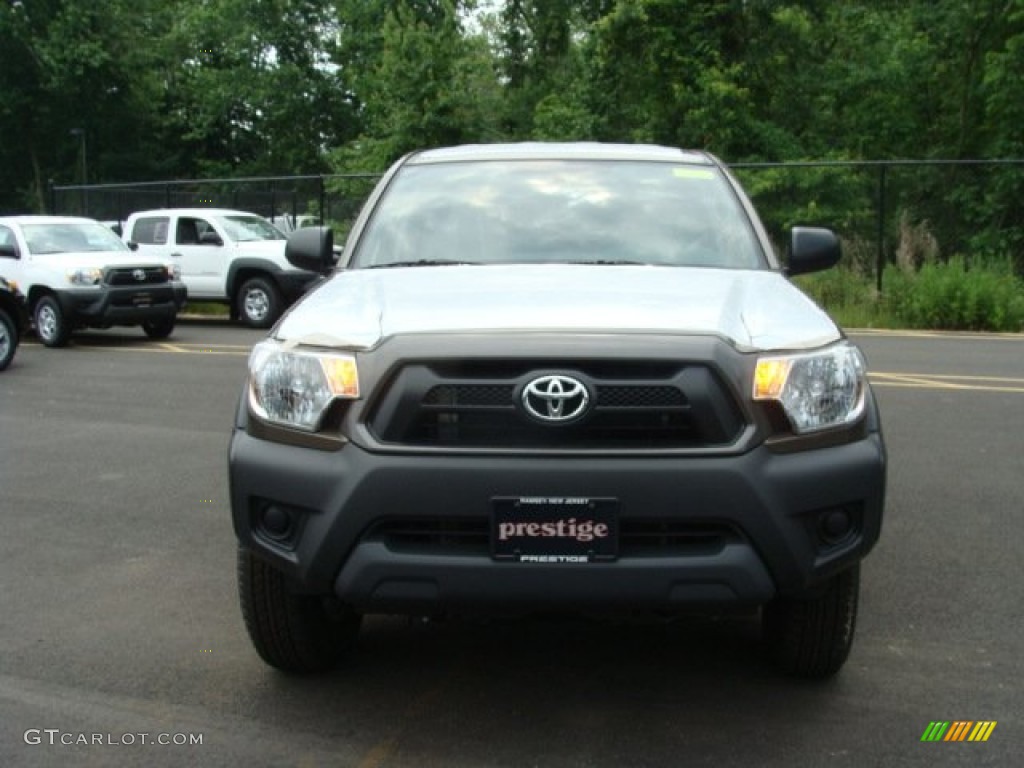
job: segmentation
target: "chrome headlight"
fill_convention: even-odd
[[[359,395],[358,374],[355,357],[351,354],[286,347],[276,341],[268,340],[255,345],[249,360],[249,401],[252,411],[260,418],[271,423],[312,432],[318,429],[329,406],[335,399],[357,399]]]
[[[774,400],[781,404],[795,432],[802,434],[850,424],[856,421],[863,412],[865,403],[866,367],[859,349],[848,343],[841,343],[820,352],[764,357],[758,360],[753,383],[753,400]]]
[[[91,286],[99,284],[102,280],[103,274],[102,270],[98,268],[81,268],[67,274],[67,279],[72,285],[81,286]]]
[[[171,281],[177,281],[181,279],[181,270],[180,265],[176,264],[167,264],[166,266],[168,277]]]

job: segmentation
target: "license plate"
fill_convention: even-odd
[[[138,306],[150,306],[152,303],[152,296],[149,294],[137,294],[132,297],[133,305]]]
[[[582,563],[615,560],[618,549],[618,500],[608,498],[561,497],[500,497],[492,499],[492,517],[491,540],[493,558],[500,560],[530,563]]]

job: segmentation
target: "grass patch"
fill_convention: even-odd
[[[227,304],[212,302],[202,302],[188,301],[188,302],[182,314],[209,316],[210,317],[229,317],[229,308]]]
[[[820,305],[826,309],[841,326],[853,328],[897,328],[901,325],[887,303],[881,300],[872,278],[840,267],[818,273],[794,277],[794,282]]]
[[[1010,260],[985,259],[969,263],[959,256],[945,263],[924,264],[916,273],[892,267],[885,271],[883,285],[886,301],[906,326],[910,328],[1018,332],[1024,330],[1024,283],[1015,274]]]
[[[963,258],[955,258],[943,263],[925,263],[918,269],[902,266],[888,266],[883,276],[883,292],[878,294],[873,277],[842,266],[820,273],[796,277],[793,281],[828,311],[842,326],[869,328],[902,328],[1007,332],[1024,332],[1024,281],[1015,275],[1011,260],[986,259],[967,263]]]

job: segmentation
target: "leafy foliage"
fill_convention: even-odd
[[[904,158],[1024,157],[1024,0],[853,0],[841,3],[813,0],[104,0],[5,0],[0,9],[0,210],[43,210],[48,183],[96,182],[381,170],[403,153],[429,145],[506,140],[597,140],[659,143],[710,149],[729,163]],[[930,168],[889,174],[889,218],[875,221],[880,191],[876,174],[839,168],[751,169],[740,171],[777,239],[795,222],[825,222],[849,236],[871,237],[880,224],[889,243],[896,244],[902,219],[928,223],[940,252],[1008,256],[1024,269],[1024,174],[1015,166],[979,170]]]
[[[1016,276],[1008,259],[985,259],[970,264],[960,256],[945,263],[927,262],[918,270],[890,266],[884,272],[884,291],[880,294],[876,291],[873,278],[855,269],[841,267],[828,271],[794,278],[799,286],[847,327],[893,327],[1008,332],[1024,332],[1024,282]]]
[[[1006,260],[987,260],[969,265],[963,258],[957,257],[946,263],[925,264],[917,274],[890,267],[885,274],[885,297],[894,314],[909,328],[957,329],[1018,332],[1024,330],[1024,283],[1014,275],[1012,265]]]

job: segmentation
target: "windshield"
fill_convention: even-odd
[[[269,221],[257,216],[239,216],[232,216],[220,217],[220,221],[229,238],[234,241],[243,242],[266,240],[284,240],[285,236],[274,226]]]
[[[70,221],[56,223],[52,222],[23,224],[22,229],[29,252],[36,255],[49,254],[94,252],[121,252],[130,250],[126,244],[110,229],[95,221]]]
[[[756,268],[766,264],[749,221],[736,196],[721,172],[714,167],[656,162],[547,160],[539,161],[494,161],[405,166],[391,183],[357,245],[352,267],[425,264],[580,263]]]

